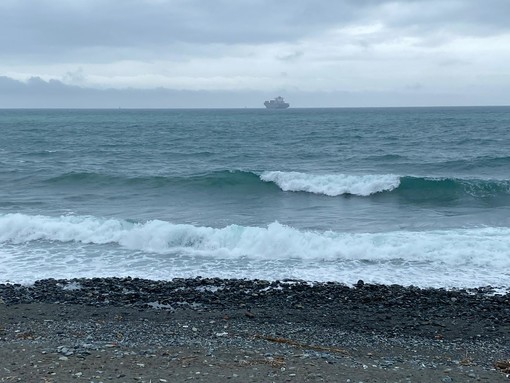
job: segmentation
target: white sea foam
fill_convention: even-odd
[[[375,233],[351,233],[303,231],[275,222],[265,227],[251,227],[232,225],[222,228],[202,227],[156,220],[140,223],[133,223],[121,220],[81,216],[67,216],[55,217],[9,214],[0,216],[0,243],[20,244],[39,240],[101,245],[115,244],[127,249],[161,254],[170,253],[179,253],[227,258],[242,257],[265,259],[306,259],[382,261],[397,260],[420,262],[441,262],[452,265],[471,264],[480,266],[491,265],[498,267],[509,267],[510,228],[484,228],[418,232],[403,231]]]
[[[396,188],[400,185],[400,177],[391,174],[379,175],[364,175],[328,174],[323,175],[295,172],[267,171],[260,175],[261,180],[268,182],[273,182],[280,187],[283,191],[308,192],[318,194],[323,194],[329,196],[336,196],[344,194],[350,194],[362,196],[368,196],[372,194],[384,191],[390,191]]]
[[[351,233],[303,231],[274,222],[265,227],[248,227],[233,225],[222,228],[201,227],[157,221],[136,224],[120,220],[80,216],[51,217],[9,214],[0,216],[0,263],[5,271],[2,280],[33,280],[45,277],[63,277],[127,275],[149,278],[166,279],[178,276],[208,275],[212,276],[278,279],[289,277],[311,280],[327,280],[348,281],[359,278],[380,283],[394,283],[430,286],[477,286],[487,284],[508,285],[510,265],[510,228],[482,228],[419,232]]]

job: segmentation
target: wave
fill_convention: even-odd
[[[142,176],[137,177],[121,175],[113,175],[101,173],[89,172],[70,172],[44,180],[46,184],[61,185],[68,185],[75,186],[97,184],[108,186],[152,187],[183,186],[220,187],[237,185],[246,186],[254,186],[260,183],[260,179],[255,173],[236,170],[230,171],[226,170],[209,172],[187,176],[166,176],[162,175]]]
[[[395,175],[360,175],[362,176],[340,174],[320,175],[296,172],[270,171],[262,173],[260,179],[266,182],[273,182],[279,186],[283,191],[299,191],[308,192],[316,194],[323,194],[329,196],[335,196],[347,194],[366,196],[380,192],[394,190],[400,185],[400,178]]]
[[[353,195],[365,197],[375,195],[388,195],[406,198],[412,200],[420,200],[441,201],[467,197],[476,198],[491,198],[499,196],[510,196],[510,180],[493,180],[425,177],[399,176],[390,174],[376,175],[351,175],[339,174],[319,175],[306,173],[273,171],[261,173],[260,179],[266,182],[274,182],[283,191],[306,192],[328,196]]]
[[[498,197],[506,197],[510,196],[510,180],[493,180],[471,179],[445,178],[402,177],[398,191],[399,196],[407,197],[410,199],[436,201],[449,201],[462,198],[487,199]]]
[[[89,172],[75,173],[68,173],[45,180],[45,183],[59,187],[95,187],[163,188],[171,187],[206,190],[210,188],[230,188],[252,193],[258,192],[269,193],[278,191],[310,193],[334,197],[344,195],[350,195],[363,197],[376,196],[387,196],[400,197],[410,201],[450,201],[463,198],[488,199],[498,197],[510,197],[510,180],[495,180],[405,176],[390,174],[351,175],[347,174],[319,174],[299,172],[265,171],[259,174],[250,171],[235,170],[231,171],[216,171],[188,176],[155,176],[133,177]]]
[[[88,186],[119,187],[125,186],[134,187],[163,187],[170,186],[218,188],[234,186],[249,189],[253,191],[259,188],[269,188],[272,183],[284,191],[306,192],[331,196],[346,194],[365,196],[384,191],[390,191],[399,186],[400,178],[395,175],[348,175],[340,174],[320,175],[308,173],[272,171],[268,171],[258,174],[254,172],[238,170],[231,171],[217,171],[187,176],[158,176],[128,177],[120,175],[112,175],[90,172],[72,172],[48,179],[44,182],[58,186]]]
[[[117,246],[126,249],[148,253],[199,256],[215,259],[243,259],[276,260],[299,259],[303,261],[364,262],[373,263],[383,262],[443,264],[453,268],[464,266],[488,267],[492,269],[508,269],[510,265],[508,250],[510,246],[510,228],[487,227],[483,228],[443,230],[421,232],[401,231],[381,233],[356,233],[304,231],[274,222],[264,227],[254,227],[235,225],[217,228],[172,223],[158,220],[136,223],[114,219],[105,219],[89,216],[67,216],[55,217],[18,214],[0,215],[0,244],[18,245],[42,241],[54,243],[70,243]]]

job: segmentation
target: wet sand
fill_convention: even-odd
[[[166,282],[132,279],[107,278],[80,280],[43,280],[31,286],[0,285],[0,382],[184,382],[188,381],[287,382],[507,382],[507,374],[494,365],[510,358],[510,296],[494,294],[490,288],[456,291],[362,284],[351,286],[333,283],[310,284],[298,281],[277,282],[211,279],[182,279]]]

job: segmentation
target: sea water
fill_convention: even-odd
[[[159,110],[0,110],[0,282],[30,283],[42,278],[125,276],[168,280],[177,277],[208,277],[276,279],[300,279],[308,281],[366,282],[452,288],[483,286],[510,287],[510,107],[477,107],[465,108],[265,109]]]

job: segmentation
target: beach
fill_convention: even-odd
[[[0,382],[214,382],[499,382],[508,381],[510,353],[510,250],[509,107],[293,108],[277,111],[253,108],[233,109],[0,109]]]
[[[314,283],[295,280],[271,281],[200,278],[160,281],[132,278],[104,278],[61,280],[50,279],[38,281],[32,285],[0,284],[0,382],[174,382],[197,381],[222,382],[226,380],[242,382],[502,382],[509,381],[502,363],[510,358],[510,296],[498,294],[491,288],[449,290],[369,284],[361,281],[351,287],[340,283]]]

